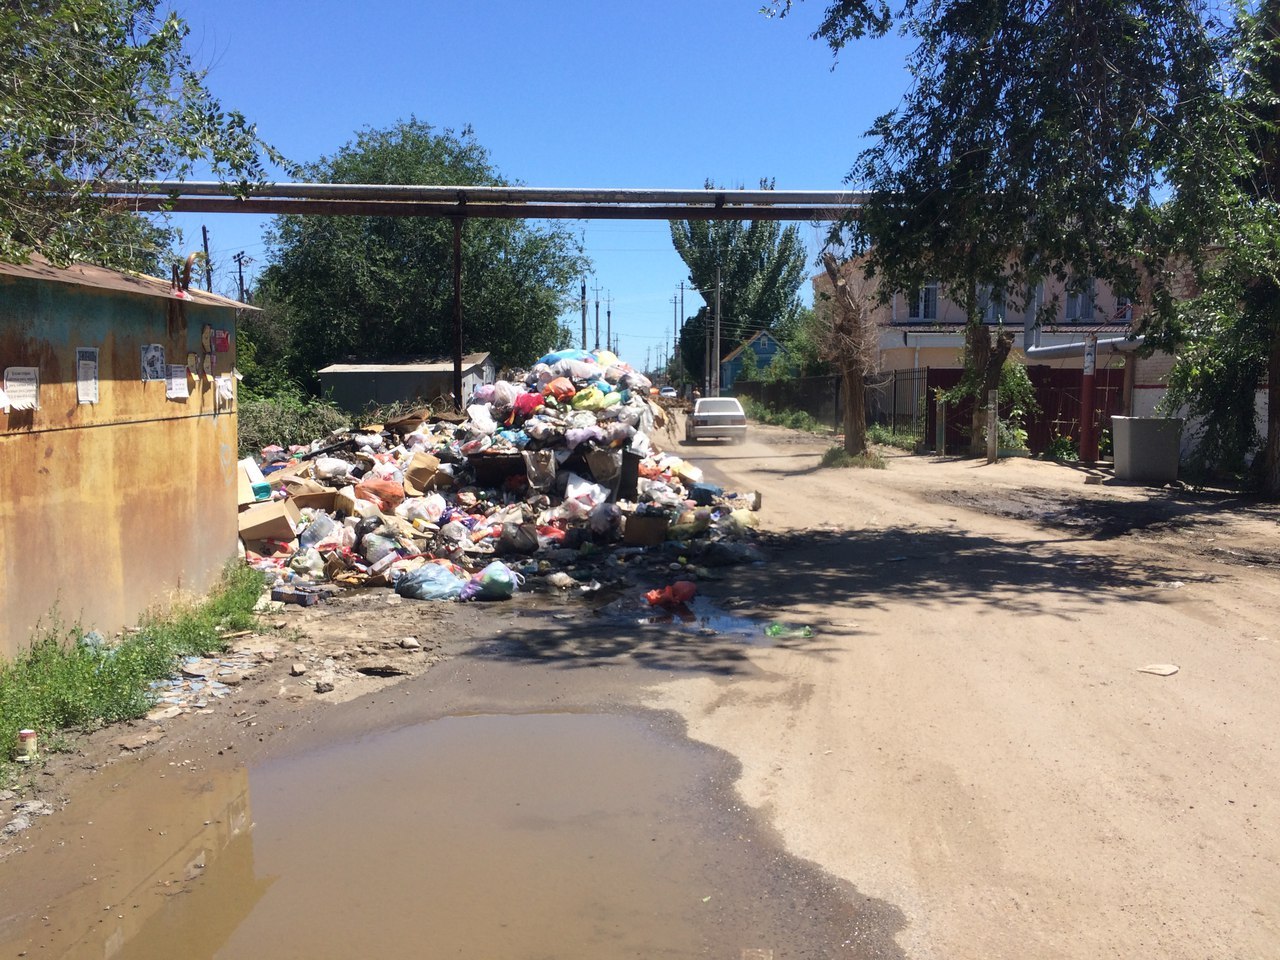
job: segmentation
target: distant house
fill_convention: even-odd
[[[452,359],[410,359],[394,362],[345,363],[332,364],[318,371],[322,393],[344,410],[360,412],[370,407],[399,402],[415,402],[430,403],[451,397],[454,387],[454,365]],[[494,383],[496,370],[489,353],[473,353],[462,358],[463,402],[479,384]]]
[[[720,384],[722,390],[728,390],[743,371],[745,361],[744,352],[750,350],[756,357],[756,369],[762,370],[770,365],[775,357],[783,348],[776,338],[766,331],[760,331],[723,358],[720,367]]]
[[[56,606],[63,623],[110,631],[133,623],[144,610],[178,590],[203,591],[213,584],[237,546],[236,322],[239,311],[254,309],[217,295],[173,285],[170,281],[81,264],[58,268],[35,256],[27,265],[0,264],[0,524],[0,655],[11,656],[27,643],[33,626]]]

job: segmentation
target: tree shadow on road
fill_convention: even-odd
[[[1143,602],[1167,600],[1171,586],[1195,578],[1177,567],[1174,557],[1164,561],[1083,552],[1077,540],[997,539],[958,530],[920,532],[896,527],[871,531],[805,531],[768,537],[771,560],[766,566],[738,570],[733,588],[742,593],[782,607],[823,601],[860,608],[875,608],[905,602],[930,608],[978,601],[998,605],[1003,612],[1073,616],[1104,598]]]
[[[834,648],[823,636],[766,638],[764,630],[769,621],[737,615],[704,596],[692,607],[673,613],[645,605],[642,588],[636,586],[608,603],[593,606],[584,601],[551,602],[531,596],[521,607],[512,608],[504,635],[479,648],[478,654],[505,660],[547,663],[573,669],[606,667],[626,663],[658,671],[702,673],[723,677],[760,674],[748,656],[750,648],[764,645],[791,649],[815,656],[828,656]],[[730,572],[727,593],[737,592],[732,582],[741,567]]]

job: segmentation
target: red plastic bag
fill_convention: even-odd
[[[691,601],[696,594],[697,587],[693,581],[681,580],[663,588],[648,591],[645,596],[650,606],[675,607]]]
[[[543,397],[536,393],[524,393],[517,396],[513,404],[513,419],[517,417],[522,420],[536,412],[544,403]]]

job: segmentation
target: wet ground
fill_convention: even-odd
[[[894,957],[901,914],[783,852],[772,833],[740,806],[733,787],[739,767],[728,755],[689,740],[670,714],[635,710],[635,693],[659,668],[725,677],[753,674],[748,648],[816,641],[766,636],[767,619],[735,610],[708,587],[689,604],[670,610],[648,605],[639,589],[541,594],[476,608],[484,639],[398,686],[379,688],[333,708],[315,723],[280,731],[281,744],[259,748],[247,724],[244,762],[229,739],[118,762],[105,796],[61,810],[35,847],[0,864],[0,890],[25,889],[0,912],[0,956],[149,959],[175,956],[233,958],[393,956],[517,958],[726,957]],[[383,605],[373,596],[351,600],[352,610]],[[212,715],[174,721],[216,723]]]
[[[864,898],[783,852],[733,799],[734,766],[725,755],[685,740],[666,714],[563,713],[455,715],[334,743],[251,768],[219,772],[151,762],[138,768],[134,783],[63,823],[62,836],[43,856],[43,868],[88,852],[91,873],[25,923],[7,926],[3,955],[158,960],[171,957],[250,958],[387,956],[529,958],[897,956],[891,936],[896,910]]]

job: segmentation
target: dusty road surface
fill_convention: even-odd
[[[1280,720],[1280,511],[1232,496],[1085,482],[1089,471],[1016,459],[995,465],[894,455],[885,471],[819,469],[823,440],[755,425],[746,444],[677,445],[727,488],[762,491],[766,564],[728,568],[699,588],[720,613],[696,624],[646,624],[636,590],[615,597],[521,595],[506,605],[415,604],[374,589],[284,616],[266,635],[237,641],[255,664],[225,703],[93,734],[28,782],[53,812],[0,844],[0,951],[16,956],[289,956],[347,944],[349,954],[465,955],[467,944],[488,956],[626,956],[655,954],[653,935],[678,931],[691,957],[1270,958],[1280,955],[1280,769],[1272,742]],[[764,641],[758,627],[772,620],[811,625],[815,635]],[[328,668],[336,689],[318,694],[313,680]],[[1153,663],[1178,666],[1169,677],[1139,671]],[[643,887],[641,873],[675,884]]]
[[[773,562],[736,578],[733,589],[770,617],[814,624],[817,637],[751,654],[762,673],[726,684],[704,677],[653,685],[648,703],[680,711],[694,736],[731,752],[744,766],[739,788],[747,803],[767,812],[789,849],[904,911],[907,922],[898,939],[912,958],[1280,957],[1280,588],[1280,513],[1228,497],[1085,483],[1082,470],[1023,460],[987,464],[896,456],[886,470],[816,470],[821,445],[775,428],[753,427],[749,443],[697,451],[728,485],[758,487],[775,541]],[[1167,678],[1138,671],[1157,662],[1180,668]]]

